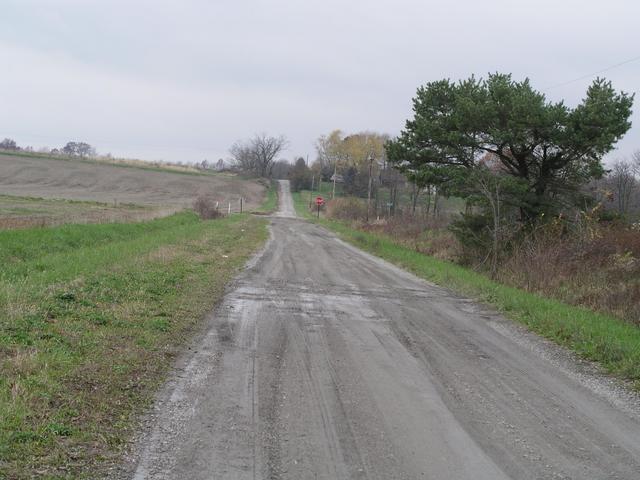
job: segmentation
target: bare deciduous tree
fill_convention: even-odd
[[[9,138],[6,138],[0,142],[0,149],[7,150],[19,150],[19,148],[14,140],[13,140]]]
[[[96,155],[96,151],[92,146],[87,143],[83,142],[69,142],[60,150],[65,154],[71,156],[78,156],[82,158],[89,156],[91,157]]]
[[[237,141],[231,146],[230,150],[235,166],[244,171],[251,172],[255,172],[255,160],[248,142],[246,141]]]
[[[272,169],[272,178],[277,179],[287,179],[292,168],[292,164],[284,159],[279,160],[274,162]]]
[[[639,176],[640,176],[640,150],[636,150],[632,155],[632,158],[634,173]]]
[[[274,137],[263,134],[256,134],[252,139],[237,142],[231,147],[230,152],[239,168],[262,177],[270,177],[276,156],[287,147],[288,143],[287,139],[282,135]]]
[[[619,161],[614,164],[609,177],[617,206],[618,212],[623,215],[628,214],[633,196],[638,185],[634,173],[633,165],[627,161]]]

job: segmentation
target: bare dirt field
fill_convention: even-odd
[[[184,173],[106,164],[60,159],[31,157],[0,154],[0,195],[78,200],[100,202],[113,205],[132,204],[168,208],[176,210],[191,206],[195,198],[200,195],[208,196],[226,206],[231,202],[234,210],[238,208],[240,196],[244,198],[244,204],[248,210],[259,206],[264,198],[265,187],[256,181],[248,181],[232,174],[206,174]]]

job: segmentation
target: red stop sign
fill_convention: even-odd
[[[318,196],[315,201],[316,203],[316,205],[320,206],[324,205],[324,198],[320,196]]]

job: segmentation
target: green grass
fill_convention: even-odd
[[[110,204],[95,202],[60,199],[49,199],[4,195],[0,195],[0,229],[58,225],[66,223],[104,223],[118,221],[148,220],[173,213],[168,209],[129,204]]]
[[[15,212],[20,214],[24,211],[47,214],[50,208],[56,206],[61,208],[76,207],[80,208],[85,207],[110,207],[113,205],[107,203],[81,200],[41,198],[42,197],[22,196],[0,194],[0,215],[10,215]],[[133,208],[148,209],[149,207],[132,204],[118,204],[124,208]]]
[[[454,215],[464,210],[465,206],[463,198],[451,197],[447,198],[440,196],[438,199],[438,209],[441,215]],[[313,198],[319,195],[324,197],[326,202],[332,198],[333,188],[332,182],[322,182],[322,185],[317,185],[313,192],[306,190],[298,193],[308,200],[310,192]],[[397,199],[398,207],[410,211],[412,202],[411,199],[410,191],[402,188]],[[379,210],[386,212],[390,193],[388,188],[380,187],[378,190],[378,200]],[[418,199],[418,208],[424,208],[427,202],[427,195],[423,193]],[[336,197],[341,197],[345,196],[343,189],[345,185],[338,183],[336,186]],[[431,209],[435,201],[435,196],[431,195]]]
[[[584,358],[598,362],[609,372],[623,379],[632,381],[636,389],[640,389],[640,329],[617,318],[579,307],[572,306],[495,282],[483,275],[461,266],[422,254],[397,244],[390,238],[362,231],[341,222],[322,218],[317,221],[308,211],[305,193],[296,193],[293,199],[299,216],[310,219],[334,231],[343,239],[373,254],[391,262],[425,279],[493,306],[506,316],[526,326],[531,330],[572,350]]]
[[[200,221],[193,213],[184,213],[158,220],[133,224],[77,225],[0,232],[0,420],[0,478],[94,478],[102,463],[116,458],[132,431],[136,417],[149,402],[180,348],[223,293],[225,285],[267,237],[265,221],[249,215],[237,215],[220,220]]]
[[[333,183],[330,181],[324,181],[319,185],[316,178],[316,184],[313,192],[313,196],[321,195],[327,200],[331,198],[333,191]],[[344,186],[340,183],[336,183],[336,197],[340,197],[344,195],[343,190]],[[308,196],[309,191],[306,191]]]
[[[261,206],[255,210],[257,214],[258,213],[264,213],[268,214],[276,211],[278,206],[278,189],[276,181],[272,181],[266,191],[266,196],[265,200]]]

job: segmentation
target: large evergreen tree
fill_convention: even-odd
[[[552,211],[570,199],[579,186],[603,174],[602,158],[629,129],[633,95],[615,91],[610,82],[600,79],[594,80],[582,102],[576,108],[569,108],[562,102],[549,102],[543,94],[533,89],[528,80],[514,82],[509,74],[491,74],[486,80],[473,78],[456,83],[446,80],[436,81],[419,88],[413,102],[414,118],[409,120],[400,135],[386,145],[388,160],[417,179],[426,179],[452,194],[469,193],[470,172],[490,168],[519,186],[508,190],[512,193],[510,201],[518,207],[523,221],[533,221],[544,213]]]

